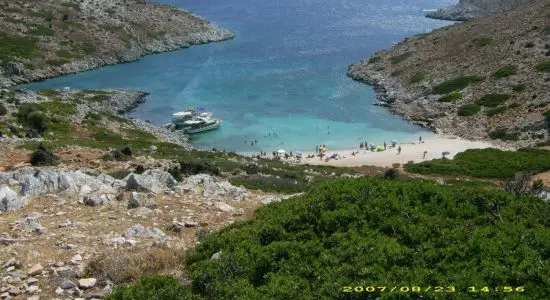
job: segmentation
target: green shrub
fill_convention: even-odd
[[[410,57],[413,53],[414,52],[406,52],[400,55],[394,56],[390,58],[390,62],[393,64],[397,64],[405,60]]]
[[[184,295],[190,294],[189,287],[182,285],[179,281],[174,278],[166,276],[144,276],[131,285],[126,285],[124,284],[116,286],[112,293],[105,298],[107,300],[169,300],[192,299],[200,299],[193,297],[185,297]]]
[[[490,37],[484,36],[480,36],[482,37],[477,38],[474,40],[474,44],[479,47],[484,47],[492,43],[492,38]]]
[[[382,59],[381,57],[373,54],[368,60],[368,63],[375,63],[381,61]]]
[[[535,43],[533,42],[529,42],[525,44],[525,48],[533,48],[535,45]]]
[[[384,173],[384,179],[394,180],[398,178],[399,175],[399,171],[398,170],[394,168],[389,168],[391,169],[387,169]]]
[[[509,110],[510,109],[521,107],[521,104],[517,102],[515,102],[508,105]]]
[[[87,43],[82,44],[81,48],[83,52],[87,55],[90,55],[96,53],[98,50],[96,46],[94,44],[90,43],[87,42]]]
[[[40,36],[53,36],[56,34],[55,33],[51,28],[41,25],[37,24],[33,24],[31,29],[28,32],[29,35]]]
[[[475,76],[459,76],[441,83],[437,85],[432,89],[432,93],[437,94],[447,94],[454,91],[458,91],[463,89],[469,85],[483,81],[485,77]]]
[[[545,61],[538,63],[536,66],[536,70],[540,72],[550,72],[550,61]]]
[[[402,69],[398,69],[396,70],[389,74],[393,77],[401,75],[403,72],[403,70]]]
[[[59,160],[59,159],[53,152],[49,150],[42,144],[40,144],[36,150],[30,155],[30,161],[31,165],[36,166],[50,166],[57,165]]]
[[[528,87],[524,84],[516,84],[518,85],[513,85],[512,88],[513,91],[518,93],[521,92],[522,92]]]
[[[418,83],[423,81],[426,80],[427,74],[424,72],[419,72],[415,73],[411,76],[410,81],[411,84]]]
[[[463,98],[463,94],[460,92],[452,92],[448,94],[443,96],[438,99],[439,102],[452,102]]]
[[[502,104],[508,100],[511,96],[512,95],[506,94],[488,94],[475,101],[475,104],[486,107],[495,107]]]
[[[30,38],[8,35],[7,33],[0,31],[0,60],[4,60],[9,61],[13,60],[18,57],[28,59],[33,58],[37,54],[38,50],[38,46],[35,40]]]
[[[507,65],[502,67],[493,74],[493,77],[497,79],[499,79],[511,76],[517,74],[517,70],[518,70],[517,66],[511,65]]]
[[[550,131],[550,109],[543,112],[543,116],[545,117],[546,125],[549,131]]]
[[[7,109],[3,103],[0,103],[0,116],[3,116],[7,114]]]
[[[489,137],[494,140],[499,139],[504,141],[511,140],[517,140],[519,136],[519,134],[517,133],[508,133],[508,130],[504,128],[499,128],[489,133]]]
[[[497,106],[499,107],[492,108],[487,110],[486,113],[487,116],[494,116],[500,114],[504,112],[508,109],[508,106]]]
[[[458,115],[461,116],[471,116],[477,114],[481,109],[481,107],[479,105],[475,104],[467,104],[462,106],[461,106],[458,111]]]
[[[387,286],[431,286],[441,279],[457,287],[482,286],[495,282],[505,286],[525,286],[522,297],[529,299],[546,299],[550,297],[547,283],[550,279],[550,259],[545,250],[549,248],[550,232],[546,216],[550,214],[550,204],[531,197],[516,197],[500,191],[448,186],[416,180],[408,181],[392,181],[373,178],[364,178],[353,180],[337,180],[318,185],[305,195],[286,201],[261,207],[250,221],[232,224],[205,238],[193,249],[187,252],[186,268],[191,284],[185,288],[165,278],[154,283],[138,282],[130,286],[117,287],[110,299],[270,299],[407,299],[416,297],[395,296],[378,290],[374,293],[345,293],[346,286]],[[452,298],[461,299],[473,298],[466,288],[457,288]],[[426,298],[438,298],[439,293],[427,293]],[[219,253],[219,259],[211,259],[215,253]],[[502,295],[498,295],[490,299],[499,299]],[[177,290],[169,294],[165,290]]]
[[[488,149],[472,149],[457,154],[452,160],[444,159],[438,159],[405,166],[406,171],[415,173],[426,174],[457,175],[461,175],[482,178],[487,178],[506,179],[512,177],[515,173],[524,171],[535,172],[542,172],[550,169],[550,150],[531,148],[520,149],[517,151],[505,151],[490,148]]]
[[[196,161],[181,161],[180,164],[180,172],[183,174],[189,175],[193,175],[202,173],[205,174],[220,175],[220,169],[216,166],[208,162]]]

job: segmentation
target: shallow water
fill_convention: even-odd
[[[289,0],[267,1],[236,0],[232,1],[212,0],[160,1],[185,8],[236,33],[236,39],[145,57],[138,62],[114,66],[26,85],[31,89],[72,87],[77,88],[124,88],[144,90],[151,93],[146,102],[129,115],[162,124],[169,122],[171,114],[189,107],[204,107],[224,122],[220,129],[192,137],[195,147],[207,149],[216,148],[241,152],[262,151],[270,152],[282,148],[288,150],[310,150],[320,143],[334,149],[357,147],[360,141],[379,144],[385,141],[418,139],[418,135],[429,136],[429,132],[393,116],[384,108],[372,105],[375,100],[375,94],[370,86],[354,82],[345,75],[348,65],[369,57],[375,50],[388,47],[405,37],[446,25],[451,23],[425,18],[422,10],[447,6],[457,1],[450,0],[347,0],[337,1]],[[251,140],[257,140],[257,144],[249,145]]]

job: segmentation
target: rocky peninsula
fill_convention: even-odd
[[[438,133],[455,135],[469,139],[489,139],[510,145],[525,146],[548,142],[550,94],[549,95],[550,46],[548,39],[550,32],[547,15],[550,8],[550,1],[537,1],[514,10],[441,28],[428,33],[407,38],[389,49],[377,51],[370,58],[349,67],[348,75],[354,79],[374,86],[378,94],[379,104],[411,121],[432,129]]]
[[[130,0],[32,1],[21,4],[21,1],[5,0],[0,3],[0,87],[4,87],[97,68],[102,66],[134,61],[147,54],[169,51],[193,45],[225,40],[233,38],[234,34],[182,9],[140,0]]]
[[[426,16],[430,18],[447,20],[458,21],[464,21],[476,18],[485,17],[497,13],[513,9],[521,5],[534,2],[534,0],[464,0],[460,0],[456,5],[447,8],[443,8],[436,11],[428,13]]]

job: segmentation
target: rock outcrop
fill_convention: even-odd
[[[434,12],[430,12],[426,16],[430,18],[447,20],[458,21],[463,21],[488,16],[492,14],[510,10],[524,4],[533,2],[537,0],[460,0],[456,5],[446,8],[440,9]]]

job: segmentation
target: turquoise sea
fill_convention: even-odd
[[[135,63],[118,65],[30,84],[24,87],[35,89],[72,87],[77,88],[114,88],[135,89],[150,92],[147,102],[128,115],[161,124],[168,123],[172,113],[191,107],[203,107],[225,121],[219,130],[192,136],[195,147],[206,149],[216,148],[244,152],[271,151],[279,149],[294,150],[310,150],[323,143],[332,149],[356,148],[361,140],[379,144],[389,140],[407,141],[430,135],[425,129],[409,124],[382,107],[374,106],[375,94],[370,86],[354,82],[345,75],[348,65],[369,57],[375,50],[388,47],[407,36],[429,31],[451,23],[425,18],[422,9],[433,9],[455,4],[454,0],[285,0],[269,1],[235,0],[231,1],[213,0],[168,0],[160,2],[184,8],[236,33],[234,40],[193,47],[172,52],[148,56]],[[249,145],[251,140],[257,140],[257,144]]]

